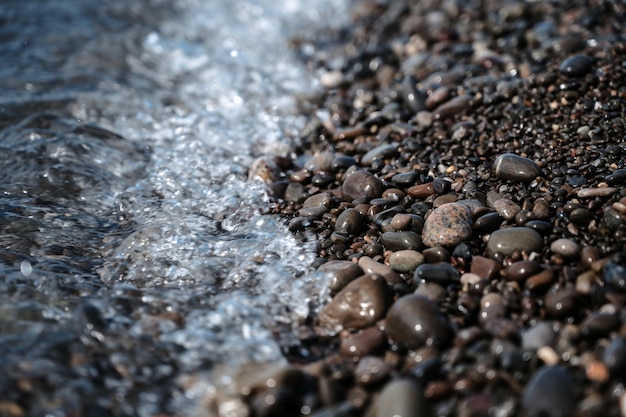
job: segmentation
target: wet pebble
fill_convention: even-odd
[[[402,278],[388,266],[376,261],[368,256],[361,256],[358,261],[358,266],[362,268],[363,272],[366,274],[378,274],[383,276],[389,283],[401,282]]]
[[[547,313],[550,317],[557,318],[561,318],[568,317],[574,314],[576,314],[579,309],[579,303],[581,299],[580,294],[574,288],[565,288],[547,295],[544,300],[544,305]]]
[[[320,266],[318,270],[331,276],[329,287],[331,291],[335,292],[340,290],[346,286],[350,282],[364,274],[363,271],[358,265],[353,262],[333,260],[325,263]]]
[[[393,367],[389,364],[385,362],[383,358],[372,356],[364,356],[359,362],[354,372],[354,376],[357,383],[364,386],[375,386],[389,379]]]
[[[541,175],[541,170],[537,164],[532,160],[515,154],[506,153],[497,157],[494,163],[494,170],[497,178],[505,180],[511,180],[519,182],[529,182]]]
[[[414,250],[401,250],[393,253],[389,258],[388,262],[390,267],[395,270],[401,272],[413,272],[418,267],[424,263],[424,257],[421,253]]]
[[[496,212],[503,218],[509,221],[513,220],[517,214],[521,211],[521,207],[518,204],[507,198],[500,198],[493,203],[493,207]]]
[[[424,199],[436,193],[435,191],[433,183],[426,183],[412,186],[407,189],[407,194],[412,197],[419,199]]]
[[[470,237],[472,233],[471,216],[470,210],[464,205],[456,203],[451,203],[442,205],[431,212],[426,219],[422,233],[423,243],[428,247],[457,245]]]
[[[417,349],[424,346],[432,346],[438,348],[447,346],[452,340],[454,335],[450,324],[446,318],[439,310],[436,304],[424,296],[418,295],[407,295],[398,299],[389,310],[386,318],[385,331],[393,343],[405,349]]]
[[[484,295],[480,301],[480,310],[479,315],[481,323],[489,323],[490,321],[504,317],[507,309],[507,303],[503,296],[498,293],[493,292]]]
[[[559,67],[560,72],[565,75],[572,77],[580,77],[586,75],[591,69],[593,65],[593,59],[586,55],[575,55],[567,58],[563,60]]]
[[[497,230],[491,234],[487,246],[488,255],[492,257],[496,254],[499,253],[505,256],[511,255],[513,252],[518,251],[528,253],[541,250],[543,246],[543,238],[535,231],[526,227],[515,227]]]
[[[372,174],[366,171],[359,170],[347,175],[342,184],[342,195],[347,201],[351,201],[359,199],[363,199],[370,200],[381,196],[384,190],[384,187],[381,181]]]
[[[572,378],[568,371],[563,367],[559,366],[547,366],[538,370],[531,378],[524,390],[521,401],[521,405],[525,416],[530,417],[544,416],[547,417],[564,417],[574,415],[575,408],[574,393],[575,386]]]
[[[413,219],[411,214],[402,213],[398,213],[392,218],[390,226],[395,230],[405,230],[410,228]]]
[[[401,231],[397,232],[385,232],[381,237],[381,242],[387,249],[392,251],[409,250],[419,250],[422,246],[421,238],[418,234],[412,231]]]
[[[460,273],[450,264],[446,262],[442,262],[434,264],[429,263],[420,265],[415,271],[413,279],[415,284],[419,284],[421,281],[434,282],[444,286],[450,283],[460,282]]]
[[[395,155],[397,152],[397,145],[393,144],[383,144],[367,152],[361,159],[361,164],[366,166],[370,166],[375,160]]]
[[[433,115],[434,119],[443,119],[454,116],[467,110],[471,107],[472,103],[472,97],[468,95],[462,95],[454,98],[440,105],[433,111]]]
[[[345,356],[356,357],[360,357],[373,354],[378,352],[386,346],[386,337],[383,331],[377,326],[373,326],[365,329],[358,333],[349,336],[341,340],[339,352]]]
[[[496,277],[501,268],[501,264],[489,258],[481,256],[474,256],[472,259],[471,267],[470,271],[482,279],[490,280]]]
[[[534,261],[527,260],[523,260],[512,263],[505,271],[505,275],[507,279],[515,281],[523,281],[532,276],[538,273],[543,269],[539,263]]]
[[[488,234],[498,229],[501,225],[504,220],[497,212],[491,212],[493,213],[488,213],[481,216],[474,222],[473,226],[473,230],[479,233],[484,234]]]
[[[422,255],[423,255],[426,262],[428,263],[449,262],[451,258],[449,252],[444,248],[440,246],[434,246],[436,247],[429,248],[422,251]]]
[[[389,290],[385,279],[379,275],[366,275],[351,282],[336,295],[324,308],[320,313],[318,319],[320,325],[334,331],[345,329],[361,329],[372,325],[385,316],[389,302]]]
[[[366,224],[363,218],[360,213],[356,209],[352,208],[348,208],[341,213],[337,218],[335,225],[335,230],[344,232],[350,234],[359,234],[366,230]]]
[[[580,252],[580,248],[578,244],[572,240],[566,238],[558,239],[551,243],[550,247],[551,251],[562,256],[566,258],[573,258],[578,257]]]

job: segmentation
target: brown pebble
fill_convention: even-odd
[[[407,194],[412,197],[419,199],[424,199],[430,196],[435,194],[433,183],[426,183],[412,186],[407,189]]]
[[[484,257],[480,256],[475,256],[472,258],[471,271],[474,275],[475,274],[481,278],[490,280],[494,278],[501,269],[501,264],[489,258]]]
[[[587,268],[591,268],[592,264],[601,258],[601,254],[599,250],[595,247],[591,246],[586,246],[582,248],[580,255],[580,260],[582,265]]]
[[[385,316],[390,301],[389,296],[389,290],[386,281],[382,276],[374,274],[368,274],[351,282],[330,301],[319,314],[318,319],[320,325],[332,331],[338,331],[342,329],[360,329],[371,326]]]
[[[354,376],[357,383],[363,386],[374,386],[388,380],[392,369],[391,365],[386,363],[383,358],[372,356],[364,356],[359,362],[354,372]]]
[[[407,230],[410,228],[413,219],[411,214],[402,213],[398,213],[392,218],[390,226],[395,230]]]
[[[340,290],[345,287],[348,283],[362,275],[363,275],[363,269],[353,262],[334,260],[321,265],[318,270],[331,276],[331,280],[329,286],[330,290],[335,292]]]
[[[523,281],[532,276],[538,273],[543,269],[539,263],[534,261],[525,260],[521,261],[515,262],[508,267],[504,272],[507,279],[515,281]]]
[[[454,335],[451,327],[445,316],[441,314],[437,305],[427,298],[420,295],[407,295],[400,298],[392,305],[386,318],[385,331],[393,343],[405,349],[416,349],[424,346],[445,347],[451,342]]]
[[[352,357],[359,357],[376,353],[380,351],[386,344],[386,337],[382,330],[378,326],[373,326],[365,329],[356,334],[352,334],[341,340],[339,351],[341,355]]]
[[[381,181],[372,174],[366,171],[360,170],[347,175],[342,184],[342,195],[345,200],[350,202],[354,200],[361,199],[370,200],[381,196],[384,190],[384,187]]]
[[[521,207],[516,203],[509,199],[505,198],[501,198],[493,203],[493,207],[500,216],[509,221],[513,220],[517,214],[521,211]]]
[[[553,268],[548,268],[543,271],[537,274],[532,276],[526,280],[525,288],[532,291],[537,289],[544,288],[553,283],[556,277]]]

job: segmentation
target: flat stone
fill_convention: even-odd
[[[509,153],[506,153],[498,156],[494,163],[494,169],[496,177],[503,180],[511,180],[519,182],[529,182],[541,175],[541,170],[537,164],[533,160],[517,155]]]
[[[593,188],[588,188],[580,189],[577,193],[578,198],[585,198],[602,197],[611,196],[617,192],[617,188],[613,187],[597,187]]]
[[[586,55],[573,55],[563,60],[559,67],[559,71],[563,74],[572,77],[580,77],[586,75],[590,71],[593,66],[593,59]]]
[[[448,203],[434,209],[426,219],[422,234],[422,239],[424,244],[429,247],[442,246],[450,246],[458,244],[471,237],[472,231],[472,217],[469,209],[464,205],[457,203]]]
[[[373,417],[409,417],[428,416],[432,414],[424,395],[423,390],[413,379],[404,378],[393,380],[385,385],[380,394],[375,404],[373,413],[367,414]]]
[[[492,257],[497,253],[507,256],[511,255],[514,251],[519,251],[527,253],[540,251],[543,246],[543,239],[541,235],[532,229],[525,227],[514,227],[512,228],[501,229],[491,233],[487,246],[487,250],[490,257]]]

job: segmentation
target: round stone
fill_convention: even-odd
[[[541,175],[541,171],[538,165],[533,160],[517,155],[509,153],[499,155],[494,164],[494,169],[496,177],[503,180],[511,180],[519,182],[529,182]]]
[[[342,185],[342,193],[344,200],[351,201],[358,199],[370,200],[381,196],[384,190],[384,187],[381,181],[369,172],[360,170],[352,173],[345,178]]]
[[[446,317],[442,315],[436,304],[424,296],[411,294],[401,297],[394,303],[387,314],[385,330],[392,342],[405,349],[417,349],[424,346],[445,347],[450,343],[454,335],[451,327]]]
[[[422,234],[422,239],[424,244],[429,247],[442,246],[450,246],[458,244],[471,237],[472,229],[472,218],[470,210],[467,206],[457,203],[448,203],[440,206],[432,211],[426,219]]]
[[[449,263],[445,262],[433,264],[421,264],[415,271],[414,276],[414,282],[418,283],[422,281],[433,282],[444,285],[451,283],[458,283],[460,278],[459,272]]]
[[[400,272],[412,272],[419,266],[424,263],[424,257],[421,253],[414,250],[401,250],[393,253],[389,258],[389,266],[393,269]]]
[[[580,252],[580,248],[577,243],[570,239],[564,238],[560,238],[551,243],[550,247],[551,251],[562,256],[566,258],[573,258],[578,257]]]
[[[543,239],[541,235],[532,229],[525,227],[514,227],[512,228],[501,229],[491,233],[487,246],[487,250],[490,257],[492,257],[497,253],[508,256],[517,251],[528,253],[541,250],[543,243]]]
[[[335,225],[335,230],[345,232],[349,234],[359,234],[366,230],[367,226],[363,218],[359,212],[353,208],[348,208],[341,213],[337,218]]]

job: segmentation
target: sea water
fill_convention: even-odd
[[[295,330],[325,299],[326,280],[312,270],[316,247],[291,235],[283,218],[261,213],[269,201],[264,183],[248,179],[248,168],[259,155],[289,155],[305,121],[297,111],[297,97],[315,93],[316,81],[290,46],[291,40],[345,24],[346,2],[333,0],[105,0],[5,1],[0,9],[0,301],[0,404],[30,415],[216,415],[211,407],[237,370],[249,363],[285,364],[283,349],[298,345]]]

